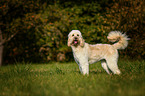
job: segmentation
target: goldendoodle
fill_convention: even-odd
[[[86,44],[82,36],[80,31],[78,30],[73,30],[69,33],[68,38],[68,46],[71,46],[73,53],[74,58],[76,62],[79,66],[79,68],[82,74],[89,74],[89,64],[91,64],[101,60],[102,67],[103,67],[108,74],[110,74],[108,68],[115,74],[121,74],[120,70],[119,70],[117,65],[118,57],[118,49],[125,49],[127,47],[129,38],[128,38],[126,34],[123,34],[119,31],[111,31],[108,36],[109,41],[114,42],[118,41],[112,45],[108,44],[96,44],[92,45],[87,43]]]

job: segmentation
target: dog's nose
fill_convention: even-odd
[[[74,38],[77,39],[77,37]]]

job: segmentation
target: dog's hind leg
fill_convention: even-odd
[[[102,66],[107,73],[110,74],[110,72],[109,72],[107,64],[105,60],[102,60],[101,63]]]
[[[117,75],[121,74],[120,70],[118,68],[117,62],[117,58],[108,58],[106,61],[109,68],[114,74],[119,74]]]

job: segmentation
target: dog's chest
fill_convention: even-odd
[[[72,48],[74,57],[76,59],[79,61],[79,59],[85,57],[87,54],[87,50],[86,52],[85,48],[77,47],[79,48]]]

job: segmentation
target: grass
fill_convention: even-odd
[[[84,76],[80,74],[79,69],[76,63],[61,63],[39,64],[20,64],[4,66],[0,67],[0,96],[107,96],[144,96],[145,94],[145,74],[144,76],[145,70],[145,61],[126,61],[122,60],[118,62],[119,67],[122,72],[123,73],[119,76],[115,75],[109,75],[105,72],[101,66],[100,61],[99,63],[90,65],[90,75],[88,76]]]

